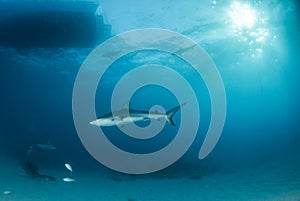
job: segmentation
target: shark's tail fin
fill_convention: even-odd
[[[180,105],[179,105],[168,111],[167,112],[166,119],[168,122],[170,124],[174,126],[175,124],[172,118],[173,118],[173,117],[178,110],[184,105],[186,104],[184,103]]]

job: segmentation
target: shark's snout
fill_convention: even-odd
[[[88,123],[92,124],[90,125],[94,125],[97,126],[97,120],[94,120]]]

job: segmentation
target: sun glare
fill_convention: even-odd
[[[257,20],[255,11],[251,8],[249,4],[246,3],[242,4],[238,2],[233,2],[230,7],[231,9],[229,12],[229,16],[230,16],[233,22],[234,26],[236,26],[236,28],[250,28],[254,25]]]
[[[265,19],[264,12],[261,12],[259,8],[260,8],[261,2],[262,1],[258,1],[254,6],[249,3],[234,1],[230,6],[228,12],[229,19],[231,20],[232,32],[235,36],[239,37],[239,41],[240,41],[249,45],[249,51],[252,52],[252,55],[261,55],[263,52],[263,48],[268,41],[268,38],[270,34],[267,25],[267,20]]]

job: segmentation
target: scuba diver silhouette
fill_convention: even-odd
[[[34,154],[38,149],[46,149],[47,145],[40,144],[36,144],[36,145],[29,146],[26,152],[26,156],[24,165],[23,166],[24,171],[25,169],[26,174],[34,178],[44,179],[45,180],[56,181],[56,179],[55,177],[44,174],[39,173],[39,169],[35,162],[34,158]],[[50,146],[49,144],[49,146],[48,149]],[[53,147],[52,144],[51,146]],[[44,145],[44,148],[43,147]]]

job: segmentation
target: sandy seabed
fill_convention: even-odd
[[[218,172],[199,177],[191,175],[187,175],[180,177],[136,177],[108,174],[98,171],[79,171],[74,173],[75,182],[67,183],[61,180],[67,175],[67,171],[59,171],[47,170],[46,172],[57,177],[57,181],[49,181],[28,177],[17,163],[11,160],[7,160],[1,159],[0,174],[0,201],[97,201],[101,200],[114,201],[194,201],[202,200],[207,201],[225,201],[229,200],[238,201],[300,201],[300,166],[289,167],[285,166],[276,168],[261,168],[257,170],[230,171],[219,173]]]

